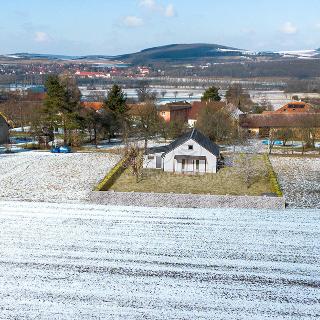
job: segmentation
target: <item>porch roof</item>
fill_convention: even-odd
[[[179,160],[184,160],[182,159],[189,160],[205,160],[207,159],[206,156],[199,156],[183,155],[176,155],[174,158],[174,159]]]

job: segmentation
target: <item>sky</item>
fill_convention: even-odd
[[[0,0],[0,54],[24,52],[75,55],[97,54],[114,55],[139,51],[146,48],[175,43],[203,43],[220,44],[242,49],[257,51],[270,50],[274,51],[312,49],[320,48],[320,0],[198,0],[40,0]]]

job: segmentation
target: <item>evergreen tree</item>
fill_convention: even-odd
[[[47,94],[44,103],[42,111],[46,123],[51,131],[62,126],[64,133],[64,144],[71,144],[71,132],[79,128],[81,119],[80,114],[80,100],[81,94],[74,81],[68,78],[61,79],[56,75],[48,77],[45,84]]]
[[[123,116],[128,112],[127,99],[121,87],[115,84],[108,93],[107,97],[104,103],[104,107],[109,109],[117,115],[119,116]]]
[[[204,93],[201,99],[201,101],[206,102],[221,101],[221,98],[219,94],[219,89],[213,86],[209,88],[204,92]]]
[[[106,100],[104,102],[104,108],[106,112],[111,112],[111,116],[113,124],[112,126],[116,132],[116,128],[121,131],[124,141],[127,142],[128,135],[130,124],[130,118],[128,112],[129,112],[129,108],[127,104],[127,98],[123,91],[121,87],[115,84],[108,93]]]

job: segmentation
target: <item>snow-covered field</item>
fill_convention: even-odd
[[[247,319],[253,320],[276,319],[319,319],[320,311],[320,214],[315,210],[260,211],[250,210],[145,209],[72,204],[59,204],[8,202],[0,202],[0,319],[194,319]]]
[[[23,152],[11,154],[0,154],[0,199],[14,199],[40,201],[77,201],[85,199],[87,194],[106,174],[117,161],[117,157],[109,154],[86,153],[62,154],[53,154],[46,152]]]
[[[300,208],[320,208],[320,158],[283,157],[271,156],[271,161],[285,195],[286,201],[291,207]]]

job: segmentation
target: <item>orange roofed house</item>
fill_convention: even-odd
[[[270,114],[287,113],[294,114],[292,113],[297,113],[314,112],[313,107],[309,104],[305,102],[299,101],[293,101],[295,102],[291,102],[285,105],[279,109],[275,111],[266,111],[262,113],[265,114]]]
[[[183,121],[187,123],[189,118],[189,114],[192,108],[191,104],[185,101],[181,101],[183,102],[177,102],[169,103],[160,107],[159,108],[159,115],[168,123],[174,121]]]
[[[271,128],[301,128],[306,127],[310,125],[315,128],[320,128],[320,113],[318,110],[314,110],[310,104],[303,102],[298,102],[294,101],[296,102],[291,102],[276,111],[267,111],[260,114],[244,114],[240,116],[240,126],[249,130],[249,132],[258,134],[261,136],[267,136]]]

